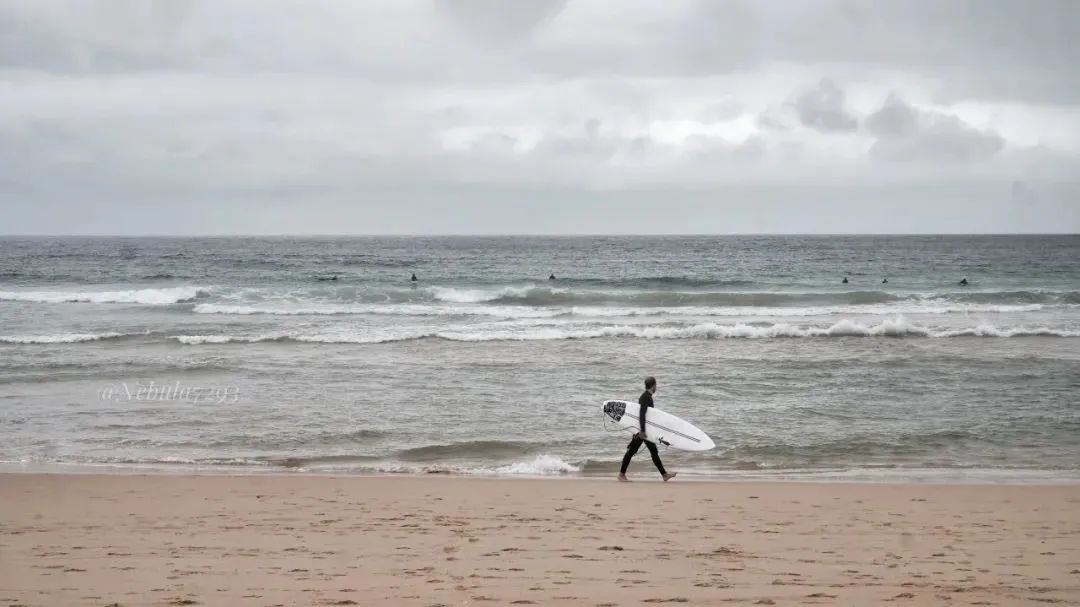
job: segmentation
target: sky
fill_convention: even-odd
[[[437,2],[405,0],[5,0],[0,3],[0,234],[585,234],[608,233],[949,233],[1080,232],[1080,4],[1074,0],[444,0]]]

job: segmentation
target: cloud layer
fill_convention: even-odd
[[[393,219],[392,207],[425,208],[439,200],[478,222],[460,231],[531,231],[529,222],[490,212],[491,206],[560,195],[580,202],[578,223],[602,226],[611,196],[637,206],[649,200],[681,200],[698,214],[701,200],[738,197],[774,216],[708,224],[717,231],[788,230],[780,216],[801,208],[826,208],[846,192],[863,192],[866,204],[847,210],[858,218],[851,230],[890,231],[888,214],[873,201],[902,201],[904,192],[928,192],[957,208],[983,201],[1005,209],[992,231],[1080,228],[1072,211],[1080,165],[1080,4],[1066,0],[1037,2],[819,0],[794,4],[781,0],[748,1],[538,0],[511,3],[482,0],[344,2],[148,0],[50,2],[11,0],[0,4],[0,225],[0,232],[155,231],[154,217],[169,218],[178,231],[327,231],[337,217],[368,217],[368,226],[334,231],[433,231],[424,222]],[[1034,204],[1059,216],[1017,223],[1017,212]],[[686,215],[668,231],[693,231],[700,222]],[[580,231],[557,222],[543,231]],[[646,220],[619,230],[649,231]],[[808,231],[837,231],[823,220]]]

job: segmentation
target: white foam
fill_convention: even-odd
[[[911,304],[865,304],[855,305],[792,307],[728,306],[628,307],[576,306],[567,309],[575,316],[594,317],[624,317],[669,315],[674,316],[763,317],[800,317],[831,316],[844,314],[857,315],[896,315],[900,314],[925,315],[998,313],[1019,313],[1043,310],[1042,304],[1018,305],[959,304],[947,305]]]
[[[122,333],[108,332],[97,334],[73,333],[50,335],[28,336],[0,336],[0,343],[19,344],[41,344],[74,343],[94,341],[108,339],[122,336]]]
[[[343,330],[333,333],[283,333],[256,335],[177,335],[170,338],[182,344],[189,345],[238,343],[253,343],[277,341],[288,341],[335,344],[374,344],[413,340],[432,336],[436,334],[419,331],[407,331],[397,332],[390,330],[377,330],[362,332]]]
[[[660,316],[693,317],[728,317],[791,318],[844,315],[892,315],[901,314],[924,315],[1006,313],[1036,312],[1043,308],[1042,304],[1020,305],[983,305],[979,304],[939,306],[934,305],[900,304],[805,307],[716,307],[694,306],[672,307],[617,307],[595,306],[549,307],[478,304],[338,304],[311,302],[249,305],[235,305],[215,303],[205,303],[194,305],[193,312],[203,314],[240,315],[280,315],[285,316],[326,315],[459,316],[481,316],[510,319],[527,318],[553,318],[559,316],[576,316],[586,318],[626,318]]]
[[[193,300],[201,295],[205,295],[207,291],[198,287],[172,287],[168,288],[155,288],[113,291],[79,292],[57,291],[0,291],[0,300],[45,303],[121,303],[155,305],[174,304]]]
[[[290,332],[260,335],[179,335],[171,338],[185,344],[212,344],[236,342],[291,341],[303,342],[372,344],[430,338],[464,342],[565,340],[603,338],[682,339],[758,339],[781,338],[872,337],[921,337],[925,338],[974,337],[1019,337],[1023,336],[1080,337],[1080,331],[1035,327],[1000,328],[984,323],[970,327],[928,327],[912,323],[901,316],[874,324],[868,324],[845,318],[828,325],[803,325],[783,322],[765,325],[742,323],[729,324],[705,323],[678,326],[664,325],[627,325],[583,326],[565,323],[539,325],[526,321],[513,327],[497,323],[480,326],[438,330],[430,329],[360,329],[344,327],[332,332]]]
[[[992,325],[981,324],[975,327],[959,329],[943,330],[935,333],[934,337],[961,337],[965,336],[1006,338],[1011,337],[1034,337],[1038,336],[1053,337],[1080,337],[1080,331],[1057,330],[1046,327],[1021,327],[1000,329]]]
[[[481,303],[506,298],[525,298],[537,288],[534,284],[524,286],[509,286],[491,289],[470,289],[447,287],[430,287],[426,289],[437,300],[446,302],[463,303]]]
[[[235,341],[258,341],[258,339],[246,338],[222,335],[178,335],[171,338],[183,344],[189,345],[210,344],[216,344],[229,343]]]
[[[793,325],[783,324],[760,327],[747,324],[723,325],[712,323],[705,323],[682,327],[622,325],[582,329],[578,328],[538,327],[522,330],[506,329],[469,332],[465,331],[440,331],[434,336],[453,341],[527,341],[585,339],[608,337],[633,337],[650,339],[735,338],[796,337],[809,336],[805,330]]]
[[[419,316],[487,316],[501,318],[549,318],[562,314],[561,310],[515,306],[447,305],[403,304],[309,304],[298,307],[289,307],[281,305],[255,306],[230,305],[206,303],[194,306],[193,312],[204,314],[245,315],[342,315],[357,314]]]
[[[592,328],[534,327],[522,329],[503,329],[468,331],[439,331],[435,336],[454,341],[522,341],[599,338],[604,337],[631,337],[651,339],[709,339],[742,338],[746,339],[832,337],[948,337],[971,336],[995,337],[1038,336],[1054,336],[1071,337],[1080,335],[1077,331],[1024,327],[1001,329],[985,324],[962,329],[944,328],[937,329],[913,324],[900,316],[874,324],[865,324],[845,318],[828,326],[806,326],[789,323],[777,323],[769,325],[703,323],[685,326],[618,325]]]
[[[540,476],[567,474],[579,472],[579,468],[554,455],[543,454],[530,461],[524,461],[492,468],[479,468],[467,470],[465,473],[487,475]]]

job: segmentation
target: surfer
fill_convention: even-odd
[[[414,273],[412,273],[411,278],[411,282],[417,282],[418,280],[417,275]]]
[[[958,284],[962,286],[967,286],[969,283],[967,278],[965,276]]]
[[[882,284],[888,284],[888,280],[886,276],[882,281]]]
[[[554,273],[551,273],[548,279],[549,280],[556,280],[556,277]]]
[[[667,473],[658,454],[657,446],[653,442],[646,440],[646,415],[648,407],[653,407],[653,400],[652,396],[656,390],[656,379],[650,376],[645,379],[645,390],[639,398],[640,410],[639,414],[640,430],[632,439],[623,458],[619,475],[617,477],[619,481],[627,481],[626,472],[632,458],[638,451],[643,442],[648,449],[656,469],[661,473],[663,480],[667,481],[675,477],[677,473]]]
[[[842,281],[842,284],[848,284],[849,282],[848,278],[845,276]]]

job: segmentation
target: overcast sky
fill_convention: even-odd
[[[1080,2],[1073,0],[589,0],[299,1],[249,0],[3,0],[0,4],[0,234],[434,233],[1079,232],[1080,219]]]

